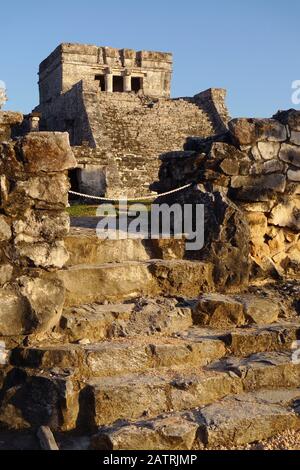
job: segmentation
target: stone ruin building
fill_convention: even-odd
[[[239,448],[287,431],[300,431],[300,365],[298,340],[300,338],[300,110],[281,111],[269,119],[241,118],[226,122],[227,112],[217,112],[214,90],[203,93],[206,98],[199,108],[197,99],[169,100],[170,57],[82,46],[62,45],[41,66],[41,86],[46,94],[43,71],[53,72],[49,94],[43,95],[41,106],[26,119],[19,113],[0,111],[0,435],[2,430],[31,431],[34,446],[36,432],[46,425],[54,433],[60,448],[66,448],[64,437],[73,435],[73,448],[124,450],[124,449],[149,449],[150,450]],[[133,102],[138,116],[144,115],[151,120],[157,106],[163,116],[160,132],[168,136],[164,145],[171,148],[158,147],[156,167],[160,169],[150,185],[158,201],[204,204],[205,244],[201,250],[188,253],[184,239],[98,239],[93,228],[71,227],[66,209],[70,184],[68,176],[79,165],[84,170],[81,157],[85,153],[88,163],[110,173],[110,161],[106,168],[103,160],[111,138],[112,160],[115,164],[117,141],[113,141],[112,130],[96,142],[99,126],[86,126],[93,103],[98,110],[106,102],[107,115],[96,112],[93,114],[108,130],[109,114],[115,126],[116,104],[128,100],[130,110]],[[113,77],[95,79],[104,69],[111,75],[121,73],[121,62],[141,81],[132,80],[133,93],[99,91],[114,83]],[[147,87],[146,79],[156,72],[152,59],[166,59],[159,74],[155,75],[156,92],[164,96],[151,98],[153,106],[145,109],[146,95],[139,94],[139,87]],[[179,107],[194,116],[190,135],[179,134]],[[81,71],[77,73],[78,62],[84,62],[80,52],[87,51],[85,68],[88,78],[85,86]],[[61,94],[63,70],[74,67],[74,83],[66,80]],[[169,196],[158,195],[186,184],[190,187]],[[69,115],[69,125],[77,129],[79,137],[85,128],[84,139],[76,142],[77,130],[65,132]],[[129,87],[128,73],[114,82]],[[125,168],[123,140],[118,154]],[[73,99],[85,104],[77,114]],[[61,51],[73,51],[61,61]],[[96,63],[93,77],[89,61]],[[98,91],[83,91],[97,85]],[[36,129],[41,112],[41,130]],[[52,88],[57,83],[56,98]],[[140,138],[135,132],[132,142]],[[133,60],[142,66],[133,67]]]
[[[41,114],[41,129],[49,131],[67,131],[78,163],[77,169],[72,172],[72,187],[83,193],[113,197],[124,195],[132,196],[149,193],[149,186],[157,177],[159,166],[157,156],[164,152],[181,149],[187,136],[194,135],[207,136],[224,130],[228,120],[227,110],[224,103],[225,90],[211,89],[189,98],[171,99],[170,92],[172,69],[172,54],[159,52],[124,49],[73,44],[61,44],[40,64],[39,75],[40,105],[34,110]]]

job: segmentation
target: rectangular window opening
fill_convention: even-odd
[[[133,92],[138,93],[141,89],[142,91],[142,78],[140,77],[132,77],[131,80],[131,88]]]
[[[122,76],[113,76],[113,92],[122,92],[124,91],[123,78]]]
[[[95,78],[95,80],[99,82],[99,87],[101,91],[105,91],[105,76],[103,75],[96,75]]]

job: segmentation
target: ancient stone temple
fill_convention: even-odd
[[[172,71],[172,54],[152,51],[140,51],[74,44],[61,44],[40,64],[39,76],[40,103],[35,111],[41,113],[41,129],[49,131],[67,131],[78,163],[78,168],[71,173],[73,189],[90,194],[100,195],[105,194],[111,197],[149,193],[149,184],[157,178],[159,163],[158,157],[161,153],[181,149],[187,136],[208,136],[225,130],[228,119],[228,114],[224,103],[225,89],[211,89],[191,97],[171,99],[170,94]]]
[[[0,446],[9,446],[12,437],[27,434],[27,449],[46,445],[62,449],[131,450],[166,450],[237,449],[269,444],[269,438],[299,434],[300,426],[300,302],[300,110],[281,111],[267,119],[244,118],[228,120],[222,90],[208,90],[192,98],[170,99],[171,54],[108,49],[91,46],[62,45],[43,62],[40,69],[41,105],[26,118],[20,113],[0,111]],[[68,196],[71,180],[87,191],[111,193],[147,190],[149,183],[157,202],[178,207],[202,205],[204,245],[191,252],[187,249],[187,230],[164,237],[148,236],[151,230],[126,237],[126,229],[115,228],[113,238],[103,237],[97,227],[100,217],[68,217]],[[120,219],[120,212],[111,218]]]
[[[0,112],[0,255],[0,432],[28,432],[36,446],[36,434],[44,426],[53,433],[61,449],[68,448],[73,431],[73,447],[113,450],[146,449],[152,450],[240,448],[285,432],[299,432],[300,426],[299,301],[299,199],[300,111],[290,110],[276,114],[272,119],[233,119],[224,133],[203,139],[190,137],[183,150],[162,155],[159,178],[154,187],[160,192],[188,183],[193,183],[181,193],[165,197],[163,202],[202,203],[205,209],[205,243],[202,249],[189,254],[184,239],[147,239],[141,238],[99,239],[92,228],[69,227],[69,218],[65,210],[69,185],[66,173],[77,164],[66,133],[33,130],[22,137],[13,137],[22,127],[22,114]]]

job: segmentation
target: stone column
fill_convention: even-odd
[[[123,78],[124,82],[124,92],[130,92],[132,91],[131,82],[131,72],[128,70],[126,70]]]
[[[109,71],[105,76],[105,91],[108,92],[113,92],[113,74]]]
[[[29,117],[29,124],[30,132],[39,131],[39,126],[40,116],[36,114],[31,114]]]

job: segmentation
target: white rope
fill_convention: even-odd
[[[149,196],[143,196],[132,198],[125,199],[129,202],[143,200],[141,201],[148,200],[152,200],[181,191],[187,188],[192,186],[192,182],[179,188],[160,194],[153,195]],[[69,190],[69,194],[75,195],[96,200],[103,201],[114,201],[112,202],[120,201],[124,201],[124,199],[109,198],[101,197],[90,195],[85,194]]]

